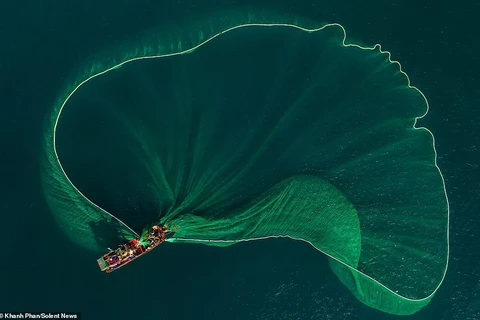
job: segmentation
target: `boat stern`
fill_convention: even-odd
[[[101,271],[105,271],[108,267],[108,263],[105,261],[103,257],[102,257],[98,259],[97,258],[97,262],[101,270]]]

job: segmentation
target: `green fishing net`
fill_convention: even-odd
[[[161,32],[109,57],[110,64],[95,64],[68,86],[53,110],[46,127],[42,173],[46,198],[58,223],[72,241],[83,247],[100,252],[117,240],[138,237],[152,224],[165,223],[177,232],[169,241],[224,246],[240,242],[282,237],[305,241],[330,257],[331,269],[358,299],[369,306],[392,314],[412,314],[427,304],[443,280],[448,260],[448,205],[442,176],[437,166],[433,135],[426,129],[417,127],[415,122],[429,110],[427,100],[419,90],[411,87],[407,76],[380,46],[369,48],[348,44],[344,28],[337,24],[319,26],[311,23],[250,14],[233,18],[197,21],[179,31]],[[114,208],[121,195],[149,199],[149,210],[142,212]]]

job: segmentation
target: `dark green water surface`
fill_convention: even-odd
[[[68,75],[91,55],[164,23],[181,23],[194,14],[233,8],[236,1],[182,1],[63,2],[47,0],[40,2],[0,3],[0,25],[1,49],[0,64],[1,162],[0,172],[2,193],[0,208],[2,215],[3,245],[0,266],[0,312],[9,311],[81,311],[85,319],[399,319],[366,307],[355,299],[332,274],[325,258],[307,244],[284,240],[268,240],[241,244],[226,248],[215,248],[198,245],[165,245],[119,272],[107,275],[99,271],[95,254],[81,249],[70,243],[56,225],[41,192],[39,172],[42,125]],[[451,265],[444,284],[428,306],[408,319],[480,319],[480,286],[479,281],[480,245],[477,238],[479,201],[479,110],[480,94],[477,88],[480,70],[475,54],[480,48],[475,42],[476,36],[472,30],[480,9],[476,3],[454,4],[411,1],[404,2],[359,1],[313,3],[284,0],[282,4],[274,1],[248,1],[258,7],[301,14],[318,21],[337,22],[345,26],[352,41],[360,40],[367,45],[378,43],[393,53],[393,59],[401,61],[413,84],[421,89],[429,99],[431,111],[421,122],[433,132],[437,141],[438,163],[445,177],[451,208]],[[134,195],[127,195],[118,208],[148,211],[150,204],[138,201]]]

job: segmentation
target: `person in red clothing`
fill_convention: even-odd
[[[162,239],[162,242],[165,238],[165,231],[164,227],[160,227],[159,229],[161,241]]]

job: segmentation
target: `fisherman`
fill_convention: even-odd
[[[160,233],[160,237],[162,241],[165,239],[165,230],[166,230],[164,226],[163,226],[159,228]]]

